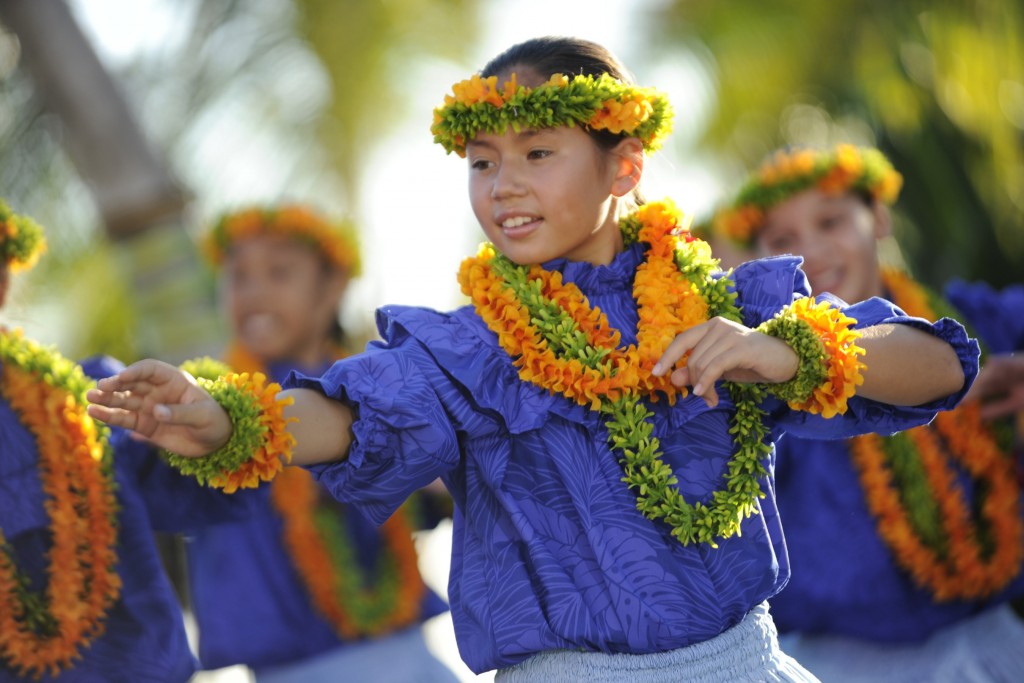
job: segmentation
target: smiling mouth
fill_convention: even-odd
[[[499,226],[505,235],[512,238],[518,238],[526,236],[536,230],[539,226],[542,219],[535,216],[515,216],[502,221]]]
[[[247,316],[244,320],[242,326],[242,333],[247,336],[255,336],[271,334],[276,330],[276,321],[274,315],[262,313]]]
[[[841,285],[843,278],[841,272],[833,269],[817,274],[812,280],[814,285],[815,293],[826,292],[824,291],[833,292]]]

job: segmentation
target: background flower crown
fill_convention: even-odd
[[[46,249],[46,241],[41,227],[31,219],[14,213],[4,201],[0,198],[0,256],[10,270],[15,272],[30,269]]]
[[[339,268],[351,276],[358,276],[361,271],[361,260],[357,234],[353,225],[347,222],[330,223],[312,210],[299,205],[284,205],[276,207],[250,207],[223,215],[204,239],[202,246],[205,255],[213,265],[220,266],[232,244],[256,235],[279,235],[294,238],[307,243],[323,255],[331,265]]]
[[[850,191],[861,192],[883,203],[892,204],[896,199],[902,186],[902,177],[878,149],[841,144],[834,148],[821,150],[802,148],[777,150],[744,184],[731,204],[717,212],[713,219],[713,231],[746,247],[752,244],[761,228],[767,211],[795,194],[812,187],[831,194],[839,194]]]
[[[435,108],[431,130],[435,141],[443,146],[448,153],[454,152],[464,158],[466,142],[482,131],[503,134],[511,126],[514,130],[533,129],[580,125],[593,130],[607,130],[613,133],[639,138],[648,152],[658,149],[671,131],[673,112],[667,97],[653,88],[644,88],[623,83],[606,74],[598,76],[578,75],[571,78],[556,73],[545,83],[535,88],[518,85],[515,73],[511,77],[499,90],[497,76],[485,78],[477,75],[455,84],[450,95],[446,95],[443,106]]]

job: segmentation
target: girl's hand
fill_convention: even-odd
[[[796,354],[785,342],[717,316],[676,336],[653,369],[656,376],[661,376],[679,360],[689,353],[686,367],[673,371],[670,380],[677,387],[692,386],[692,392],[705,400],[709,407],[718,405],[718,395],[714,385],[719,379],[747,383],[759,382],[780,383],[792,379],[796,374],[799,362]]]
[[[194,457],[208,454],[224,445],[233,433],[229,416],[189,374],[171,365],[155,360],[143,360],[128,367],[114,376],[99,380],[97,387],[87,393],[89,415],[113,426],[129,429],[156,445],[183,456]]]
[[[1024,355],[1011,354],[989,356],[965,398],[965,401],[981,401],[980,415],[984,419],[989,420],[1024,411]]]

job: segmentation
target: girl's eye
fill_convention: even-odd
[[[528,154],[528,159],[534,160],[544,158],[548,156],[552,153],[550,150],[544,149],[533,149]]]
[[[273,265],[270,269],[270,275],[273,280],[278,281],[283,281],[289,279],[292,274],[292,268],[286,265]]]
[[[480,171],[485,170],[491,167],[492,163],[488,160],[484,159],[476,159],[470,161],[470,167],[472,170],[476,170]]]
[[[819,224],[825,229],[832,229],[842,224],[844,217],[840,212],[836,214],[831,214],[823,216]]]

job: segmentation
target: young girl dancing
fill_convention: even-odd
[[[772,484],[772,441],[781,432],[842,435],[913,427],[956,403],[975,374],[977,349],[957,323],[913,321],[881,299],[846,308],[812,300],[795,258],[747,263],[730,275],[719,272],[704,242],[688,239],[685,222],[671,203],[635,205],[646,153],[656,148],[669,132],[671,111],[663,94],[632,85],[622,67],[603,47],[576,39],[544,38],[515,45],[461,84],[434,113],[433,134],[442,147],[468,158],[470,203],[490,243],[465,262],[458,277],[473,304],[447,314],[419,308],[387,307],[378,312],[382,341],[334,365],[321,377],[292,376],[280,394],[261,391],[260,378],[228,376],[201,385],[168,364],[143,360],[91,393],[95,417],[129,427],[182,456],[202,456],[246,484],[273,475],[283,458],[308,467],[332,493],[382,523],[412,491],[441,476],[456,503],[450,596],[460,654],[474,672],[499,669],[498,680],[809,680],[807,673],[780,651],[765,603],[787,581],[788,567]]]
[[[813,290],[831,292],[850,302],[886,295],[908,314],[931,321],[952,314],[976,329],[983,345],[983,366],[968,399],[991,393],[997,399],[982,405],[970,400],[927,425],[890,436],[863,435],[847,440],[784,439],[778,448],[776,494],[794,574],[786,588],[770,603],[787,651],[825,681],[1024,681],[1024,623],[1015,616],[1007,601],[1024,593],[1024,503],[1012,453],[1013,425],[983,419],[1013,406],[1010,388],[1024,389],[1024,359],[1012,354],[1024,347],[1024,292],[1019,287],[999,294],[984,286],[955,284],[944,298],[913,280],[907,273],[879,265],[878,240],[890,234],[891,220],[887,205],[896,200],[902,179],[879,150],[842,144],[833,148],[780,150],[771,156],[716,218],[718,228],[764,255],[791,253],[802,257]]]

